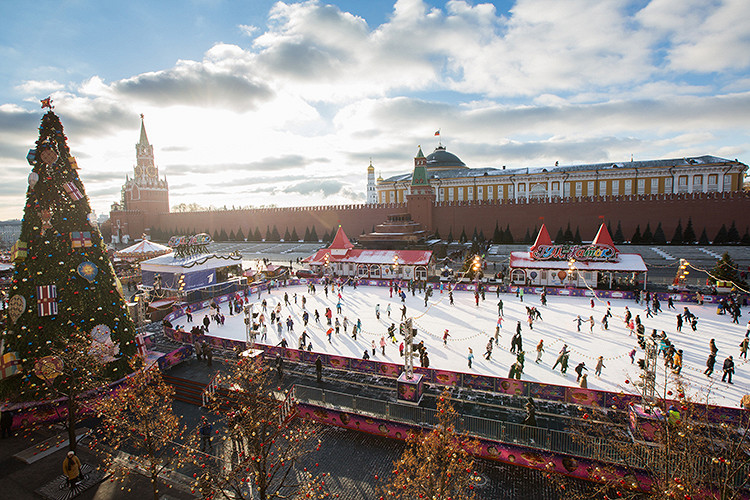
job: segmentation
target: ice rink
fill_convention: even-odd
[[[547,295],[547,305],[542,307],[539,295],[526,294],[523,302],[513,294],[488,293],[476,306],[473,292],[454,292],[454,305],[449,304],[448,293],[435,290],[426,308],[423,295],[407,293],[405,301],[407,317],[412,317],[418,330],[415,342],[424,341],[432,368],[506,377],[516,358],[510,351],[510,342],[520,320],[526,360],[522,380],[565,385],[577,385],[574,369],[580,362],[585,362],[588,388],[627,393],[639,393],[633,382],[640,381],[637,360],[644,357],[644,351],[638,347],[635,335],[630,336],[623,320],[626,305],[634,316],[639,314],[649,336],[652,330],[665,331],[676,348],[683,350],[683,368],[679,378],[693,401],[738,408],[741,397],[750,391],[747,362],[740,357],[739,345],[745,334],[748,315],[745,309],[739,324],[732,324],[730,315],[716,315],[716,305],[675,302],[675,310],[667,310],[667,301],[662,302],[662,312],[653,318],[646,318],[645,305],[623,300],[612,300],[608,331],[603,329],[601,321],[607,310],[607,300],[596,298],[592,309],[589,298]],[[356,290],[349,285],[341,291],[341,314],[335,313],[339,295],[330,291],[327,298],[321,285],[316,285],[317,293],[311,296],[306,286],[293,286],[250,297],[256,312],[261,310],[260,300],[267,300],[266,321],[271,311],[281,302],[282,334],[269,326],[267,340],[257,339],[260,344],[276,345],[285,337],[290,348],[297,348],[302,331],[307,331],[314,351],[360,358],[367,348],[372,360],[402,363],[397,344],[391,343],[386,332],[392,322],[398,326],[402,316],[400,299],[386,287],[359,286]],[[226,318],[224,326],[211,323],[209,335],[240,340],[245,340],[243,315],[230,316],[225,302],[220,307]],[[668,380],[667,390],[675,392],[677,376],[665,368],[663,357],[659,356],[656,391],[664,392],[664,381]],[[483,358],[488,340],[494,336],[497,323],[499,299],[503,301],[504,316],[498,345],[493,350],[490,361]],[[334,321],[348,319],[347,333],[333,334],[329,344],[324,310],[331,307]],[[699,319],[695,333],[687,323],[676,332],[676,316],[686,305]],[[567,375],[551,369],[564,343],[571,349]],[[716,340],[718,351],[713,376],[707,377],[704,373],[711,338]],[[734,385],[721,382],[723,361],[731,354],[735,362]],[[527,320],[526,306],[536,306],[543,317],[530,330]],[[578,314],[586,321],[592,315],[596,323],[591,332],[587,321],[578,333],[575,319]],[[351,337],[352,325],[359,319],[362,323],[362,331],[355,340]],[[541,363],[536,363],[536,347],[541,338],[544,342],[544,351]],[[605,365],[599,378],[594,373],[597,359],[601,354]],[[306,299],[306,309],[311,316],[306,328],[303,323],[302,296]],[[199,323],[208,310],[193,312],[194,323]],[[467,357],[469,348],[474,350],[473,366],[468,368]],[[293,332],[287,331],[285,322],[290,315],[294,323]],[[190,329],[183,316],[173,323]],[[386,339],[385,355],[381,353],[380,340],[384,335]],[[635,365],[627,354],[636,347]],[[316,323],[313,312],[318,309],[321,323]],[[381,309],[380,319],[375,318],[376,303]],[[448,328],[447,346],[443,344],[443,333]],[[284,304],[284,293],[288,294],[290,306]],[[372,341],[377,348],[372,356]]]

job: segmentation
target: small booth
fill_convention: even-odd
[[[414,279],[424,281],[435,274],[435,265],[432,258],[432,251],[426,250],[396,250],[356,249],[345,234],[340,225],[331,245],[327,248],[318,250],[315,254],[303,260],[314,272],[327,275],[334,274],[338,276],[355,277],[363,279]]]
[[[647,268],[640,254],[622,254],[617,250],[605,225],[601,225],[597,234],[590,245],[553,244],[545,225],[543,224],[533,246],[526,252],[512,252],[510,258],[510,276],[512,284],[521,286],[584,287],[598,288],[605,287],[612,288],[613,283],[620,278],[633,282],[640,273],[644,274],[644,287]]]

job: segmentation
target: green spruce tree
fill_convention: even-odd
[[[19,240],[14,258],[15,267],[9,294],[8,321],[2,335],[6,351],[17,352],[22,376],[13,376],[0,380],[0,396],[15,393],[21,398],[37,398],[36,389],[48,385],[51,390],[72,395],[72,389],[65,392],[56,386],[72,379],[83,380],[90,371],[87,358],[94,357],[103,368],[97,375],[115,380],[129,373],[136,352],[134,324],[129,315],[121,286],[110,261],[98,227],[90,218],[91,208],[74,160],[70,155],[62,125],[57,115],[51,109],[42,118],[36,148],[30,152],[28,159],[32,167]],[[34,374],[37,361],[52,354],[62,361],[61,372],[78,371],[69,376],[61,376],[45,385]],[[74,343],[82,348],[68,348]]]

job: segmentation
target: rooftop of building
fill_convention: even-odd
[[[671,167],[706,166],[733,164],[744,165],[737,160],[731,160],[711,155],[668,159],[644,160],[634,160],[622,162],[609,162],[573,165],[561,165],[530,167],[504,168],[500,169],[492,167],[469,168],[457,157],[440,146],[435,152],[426,157],[428,162],[427,167],[430,179],[448,179],[490,176],[531,175],[547,173],[559,173],[583,171],[602,171],[620,169],[663,168]],[[393,176],[379,181],[383,183],[409,181],[412,176],[412,172]],[[435,160],[430,164],[431,156]]]

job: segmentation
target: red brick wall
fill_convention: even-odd
[[[697,238],[705,227],[709,240],[713,238],[723,223],[729,227],[734,220],[741,236],[750,224],[750,195],[743,193],[715,193],[709,194],[667,195],[570,200],[554,202],[509,203],[487,202],[481,203],[437,202],[432,211],[433,230],[438,229],[441,236],[446,237],[451,229],[456,239],[464,228],[470,237],[475,227],[490,239],[497,222],[503,230],[508,223],[515,240],[522,238],[527,230],[532,231],[544,221],[553,239],[560,227],[565,228],[569,221],[574,234],[577,226],[584,241],[593,238],[603,216],[615,232],[619,220],[626,240],[630,238],[639,224],[642,232],[649,222],[653,233],[660,222],[667,239],[671,238],[679,219],[684,228],[691,217]],[[282,238],[287,227],[290,232],[295,228],[299,237],[303,237],[306,229],[315,226],[319,238],[340,224],[347,234],[354,238],[386,220],[386,215],[407,212],[405,204],[353,205],[318,207],[305,207],[161,214],[149,214],[141,225],[130,219],[131,237],[140,237],[140,232],[133,232],[136,226],[157,228],[165,232],[178,232],[208,231],[211,235],[224,229],[227,234],[240,228],[245,236],[258,227],[264,238],[268,227],[276,226]]]

